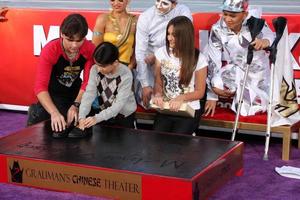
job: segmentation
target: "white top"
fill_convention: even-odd
[[[144,60],[146,56],[150,54],[155,52],[159,47],[165,46],[166,30],[167,25],[169,21],[173,18],[177,16],[186,16],[192,20],[192,16],[190,10],[187,6],[181,4],[177,4],[175,8],[174,8],[168,13],[164,15],[159,14],[155,6],[153,6],[148,9],[140,15],[137,24],[135,53],[136,57],[137,65],[137,79],[141,82],[142,87],[151,86],[153,87],[154,83],[154,72],[153,67],[147,65]]]
[[[188,87],[181,86],[179,85],[181,64],[180,60],[172,54],[168,55],[166,48],[167,47],[160,47],[155,53],[156,59],[160,62],[161,66],[161,74],[163,78],[163,87],[164,97],[168,98],[169,99],[173,99],[180,95],[181,94],[189,92],[193,92],[195,89],[195,72],[207,66],[208,65],[206,59],[206,58],[203,54],[199,53],[199,55],[196,67]],[[187,102],[194,110],[200,109],[200,101],[198,100],[194,100],[196,101]]]

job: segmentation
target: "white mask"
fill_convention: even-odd
[[[165,14],[169,12],[172,8],[172,2],[168,0],[156,0],[156,1],[155,5],[157,9],[161,14]]]

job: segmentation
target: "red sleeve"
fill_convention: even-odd
[[[35,81],[34,91],[35,95],[36,95],[43,91],[48,91],[48,86],[53,66],[56,62],[59,55],[60,54],[57,48],[56,41],[58,40],[54,40],[46,45],[42,50],[39,60],[37,68],[36,80]]]
[[[82,90],[85,90],[88,83],[89,76],[90,70],[92,66],[94,63],[93,54],[95,47],[90,41],[86,41],[86,44],[84,48],[85,49],[84,53],[86,57],[87,61],[85,64],[83,74],[83,81],[81,87]]]

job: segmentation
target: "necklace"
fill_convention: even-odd
[[[76,57],[78,53],[78,51],[73,53],[69,53],[65,51],[66,54],[69,60],[73,61]]]
[[[111,20],[114,32],[118,33],[117,34],[117,40],[120,40],[122,38],[122,34],[120,29],[119,20],[116,19],[112,14],[111,12],[109,15],[109,19]]]
[[[61,44],[61,45],[64,52],[68,59],[69,63],[72,68],[73,64],[73,60],[74,62],[79,52],[79,50],[73,53],[71,53],[67,52],[63,45],[63,41]]]
[[[64,51],[67,56],[69,61],[70,67],[73,67],[73,63],[75,60],[79,51],[77,51],[73,53],[69,53],[65,51]]]

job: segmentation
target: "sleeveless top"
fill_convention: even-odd
[[[124,63],[128,64],[130,63],[130,59],[133,53],[133,49],[134,41],[135,37],[133,33],[130,33],[127,39],[124,44],[119,47],[119,61],[123,62]],[[117,33],[109,32],[105,32],[103,38],[105,42],[110,42],[115,45],[118,43],[118,35]]]

